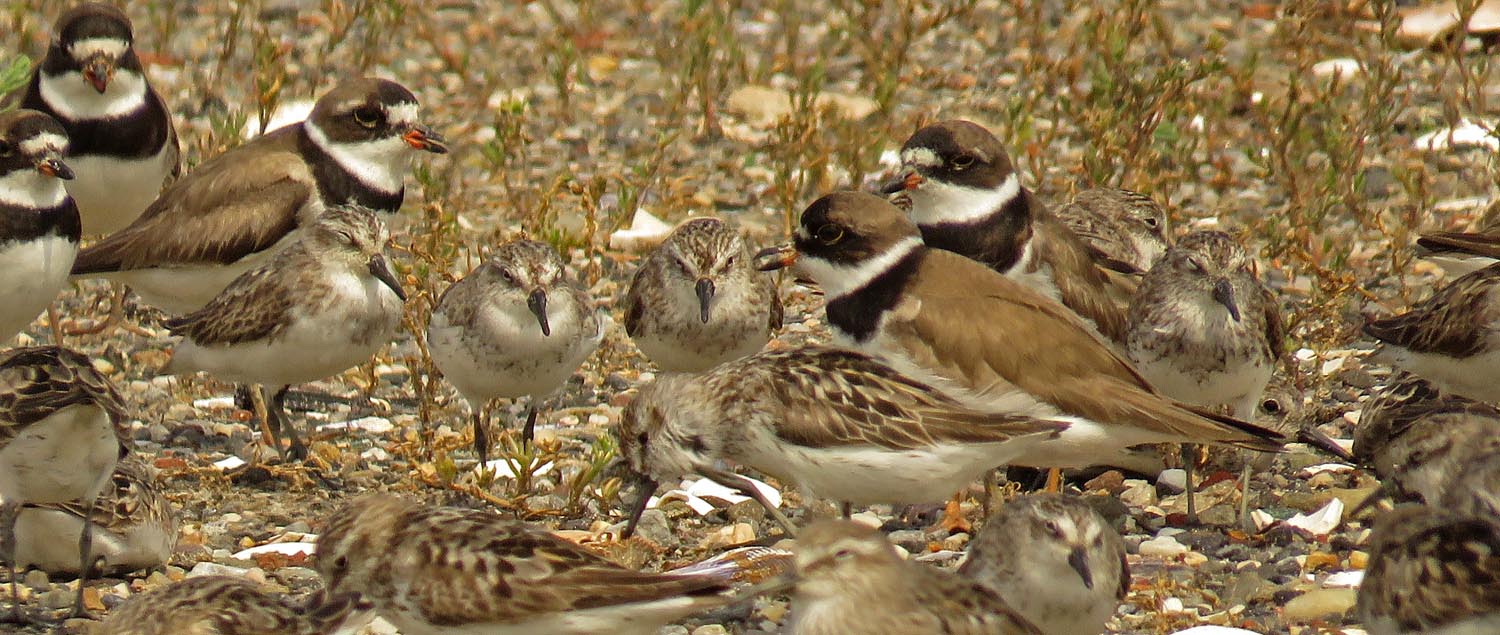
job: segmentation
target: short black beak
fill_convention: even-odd
[[[633,536],[639,521],[647,506],[650,498],[656,490],[659,484],[653,479],[644,475],[638,475],[635,488],[640,496],[633,506],[626,526],[621,535],[621,539],[627,539]]]
[[[1233,288],[1230,282],[1227,278],[1219,278],[1213,289],[1212,296],[1215,300],[1224,306],[1229,312],[1233,320],[1237,322],[1241,320],[1241,314],[1236,302]]]
[[[532,313],[536,316],[544,336],[550,336],[551,332],[550,326],[547,315],[547,296],[544,288],[537,288],[530,293],[528,299],[528,307]]]
[[[903,175],[893,178],[883,183],[880,187],[879,191],[881,194],[889,196],[906,190],[905,183],[905,175]]]
[[[64,180],[71,180],[75,178],[75,174],[72,169],[56,157],[47,157],[37,163],[37,170],[42,174],[58,178]]]
[[[702,322],[706,324],[710,318],[710,310],[716,291],[714,283],[710,278],[698,278],[695,286],[695,290],[700,306],[700,318]]]
[[[115,61],[104,56],[100,55],[89,60],[83,70],[84,79],[100,94],[105,93],[116,67]]]
[[[421,150],[438,154],[446,154],[449,150],[442,135],[425,126],[419,124],[414,126],[403,135],[403,140],[412,147]]]
[[[1086,551],[1084,547],[1080,546],[1073,548],[1068,557],[1068,563],[1080,576],[1086,588],[1093,589],[1093,582]]]
[[[407,296],[398,280],[388,266],[384,256],[377,254],[368,259],[368,269],[372,275],[389,287],[397,296],[402,302],[406,301]]]
[[[774,271],[788,267],[795,263],[798,253],[794,245],[789,242],[784,244],[764,249],[758,252],[755,257],[756,268],[761,271]]]

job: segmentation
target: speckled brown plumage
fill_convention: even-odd
[[[773,279],[753,270],[753,254],[738,229],[717,218],[696,218],[679,225],[657,249],[643,259],[632,278],[625,300],[625,325],[627,333],[660,370],[674,372],[697,372],[758,351],[781,326],[783,309]],[[699,284],[708,290],[706,297],[696,294]]]
[[[1366,629],[1373,635],[1432,633],[1467,635],[1500,632],[1500,550],[1500,521],[1493,517],[1453,515],[1435,508],[1413,505],[1392,510],[1378,519],[1371,540],[1370,558],[1355,609]]]
[[[122,457],[132,442],[125,424],[128,417],[126,406],[110,380],[98,372],[86,356],[71,350],[53,346],[16,348],[0,353],[0,448],[4,447],[28,426],[45,420],[59,411],[72,406],[91,405],[103,409],[115,423]]]
[[[875,529],[849,521],[825,521],[808,527],[797,539],[797,579],[787,631],[788,635],[908,635],[919,633],[934,635],[1042,635],[1042,631],[1013,609],[1007,599],[976,582],[930,566],[902,560],[885,536]]]
[[[1464,466],[1485,455],[1500,453],[1500,410],[1487,404],[1443,393],[1421,378],[1408,374],[1401,374],[1372,396],[1362,409],[1359,425],[1354,432],[1353,454],[1360,463],[1372,468],[1381,479],[1385,492],[1398,498],[1435,503],[1448,491]]]
[[[1121,188],[1101,187],[1080,191],[1069,204],[1058,207],[1052,213],[1094,251],[1099,262],[1112,269],[1124,273],[1145,274],[1169,246],[1166,213],[1154,199],[1141,193]]]
[[[95,631],[95,635],[328,635],[346,619],[355,606],[355,595],[344,595],[328,600],[320,592],[299,602],[262,590],[260,586],[244,578],[228,576],[200,576],[190,578],[134,597],[110,613],[109,617]]]
[[[988,520],[969,545],[967,558],[957,574],[984,585],[1005,599],[1045,635],[1069,635],[1100,632],[1129,589],[1130,577],[1125,545],[1118,532],[1082,498],[1038,492],[1009,500]]]
[[[661,625],[730,601],[722,592],[729,588],[733,567],[699,570],[684,574],[642,572],[621,567],[584,548],[545,531],[483,511],[425,506],[389,495],[377,494],[358,498],[327,520],[314,565],[333,593],[358,592],[407,635],[477,632],[512,634],[654,633]]]

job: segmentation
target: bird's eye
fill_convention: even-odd
[[[1159,220],[1154,217],[1147,217],[1142,220],[1146,226],[1152,229],[1158,228],[1159,224]]]
[[[334,571],[339,572],[347,570],[348,564],[347,558],[341,555],[335,559],[333,563]]]
[[[725,262],[724,268],[729,269],[734,267],[737,261],[737,256],[730,256]]]
[[[517,284],[518,280],[515,274],[510,271],[505,269],[501,269],[501,274],[504,280],[508,283],[513,284]]]
[[[1263,401],[1261,406],[1263,410],[1270,414],[1279,414],[1282,410],[1281,404],[1275,399],[1267,399]]]
[[[13,151],[12,146],[8,143],[0,140],[0,157],[8,157],[12,155]]]
[[[956,170],[963,170],[969,168],[975,163],[976,159],[973,155],[965,154],[961,154],[953,159],[953,165]]]
[[[1189,262],[1190,267],[1193,271],[1202,273],[1206,271],[1206,269],[1202,262],[1196,259],[1190,259]]]
[[[354,237],[350,232],[341,230],[337,232],[338,237],[339,235],[340,240],[350,245],[354,245],[356,241]]]
[[[381,117],[381,113],[378,108],[371,106],[364,106],[355,110],[353,114],[357,123],[368,129],[373,129],[379,124]]]
[[[854,550],[847,548],[837,550],[834,554],[834,558],[838,560],[847,560],[855,556]]]
[[[832,245],[840,241],[844,235],[844,231],[842,227],[834,224],[825,224],[818,228],[815,233],[816,238],[821,242],[827,245]]]

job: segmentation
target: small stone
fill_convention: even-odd
[[[1187,478],[1185,470],[1178,468],[1171,468],[1161,471],[1157,478],[1156,485],[1169,493],[1179,493],[1185,491],[1186,488]]]
[[[1085,489],[1089,491],[1095,491],[1100,490],[1108,492],[1112,494],[1117,494],[1125,489],[1124,483],[1125,481],[1123,474],[1117,470],[1109,470],[1085,483]]]
[[[942,543],[944,550],[953,551],[960,551],[969,542],[970,538],[969,534],[965,533],[959,533],[948,536],[944,539]]]
[[[1124,503],[1132,507],[1144,508],[1155,505],[1158,500],[1155,488],[1145,481],[1136,479],[1128,479],[1123,483],[1125,490],[1119,494],[1119,499]]]
[[[62,609],[74,606],[76,596],[74,592],[64,588],[55,588],[41,595],[41,602],[44,607],[48,609]]]
[[[1283,610],[1282,617],[1286,622],[1306,622],[1321,618],[1341,616],[1355,605],[1357,593],[1356,589],[1340,588],[1316,589],[1296,597],[1287,602]]]
[[[1369,556],[1366,551],[1355,550],[1350,553],[1347,559],[1347,563],[1350,568],[1362,570],[1366,568],[1368,564]]]
[[[40,570],[34,569],[25,573],[22,581],[26,586],[39,591],[45,590],[51,585],[47,574]]]
[[[1139,555],[1145,557],[1172,558],[1187,552],[1188,548],[1169,536],[1162,536],[1142,542],[1138,549]]]
[[[711,624],[707,625],[701,626],[692,631],[690,635],[727,635],[728,631],[724,626],[716,624]]]

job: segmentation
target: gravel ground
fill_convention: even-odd
[[[1442,273],[1409,257],[1414,231],[1464,226],[1487,206],[1494,190],[1491,152],[1417,140],[1466,116],[1481,117],[1496,85],[1474,50],[1404,50],[1366,28],[1370,20],[1309,1],[1292,6],[1212,0],[1077,4],[980,1],[952,16],[900,2],[826,9],[788,2],[733,2],[735,9],[625,0],[561,3],[264,0],[240,3],[132,3],[138,43],[153,81],[172,106],[190,167],[258,127],[258,105],[308,100],[342,77],[368,73],[395,78],[412,88],[455,152],[423,161],[409,187],[396,257],[413,293],[410,330],[420,332],[433,297],[498,242],[525,233],[561,244],[598,300],[615,312],[637,255],[609,247],[609,233],[630,225],[637,208],[672,223],[694,213],[731,217],[765,245],[781,239],[787,221],[819,192],[868,180],[919,121],[959,116],[987,123],[1007,140],[1031,186],[1053,204],[1092,182],[1133,186],[1170,205],[1175,227],[1227,227],[1261,249],[1265,276],[1287,304],[1302,403],[1287,425],[1308,423],[1349,439],[1360,401],[1389,374],[1364,362],[1358,324],[1424,296]],[[608,430],[649,368],[618,325],[546,413],[538,435],[551,471],[523,481],[474,479],[463,401],[435,375],[408,331],[372,366],[302,388],[291,400],[294,417],[314,425],[359,420],[361,425],[315,432],[315,468],[219,469],[215,462],[253,451],[251,417],[225,401],[230,387],[210,379],[156,376],[172,345],[155,312],[137,306],[128,315],[141,328],[68,339],[100,360],[137,410],[137,451],[155,461],[184,528],[171,567],[87,583],[96,613],[208,563],[242,569],[298,593],[317,580],[298,558],[233,559],[238,549],[313,533],[338,502],[364,491],[388,489],[443,505],[491,506],[564,531],[633,566],[674,567],[776,531],[752,502],[699,516],[678,502],[649,515],[641,538],[617,543],[609,529],[623,517],[617,479],[596,469],[609,457]],[[1165,633],[1196,624],[1227,624],[1265,633],[1348,633],[1354,592],[1334,574],[1363,568],[1368,524],[1355,518],[1317,534],[1278,523],[1250,536],[1231,527],[1239,495],[1229,476],[1239,458],[1213,453],[1198,528],[1181,528],[1182,499],[1171,486],[1113,473],[1074,478],[1126,536],[1135,579],[1110,633]],[[1252,504],[1276,521],[1322,509],[1336,499],[1351,508],[1378,483],[1360,470],[1310,470],[1325,459],[1296,448],[1257,472]],[[0,50],[40,56],[60,2],[24,0],[0,16]],[[774,631],[786,601],[773,599],[674,629],[695,634]],[[775,346],[825,338],[817,294],[785,281],[789,324]],[[968,537],[916,526],[892,535],[912,553],[959,550]],[[62,607],[76,584],[31,572],[24,579],[27,603]],[[85,281],[63,298],[68,316],[93,317],[104,285]],[[787,494],[792,517],[831,513],[831,507]],[[29,337],[49,341],[49,326],[39,321]],[[828,105],[823,111],[791,107],[805,99]],[[497,413],[515,422],[524,403]]]

